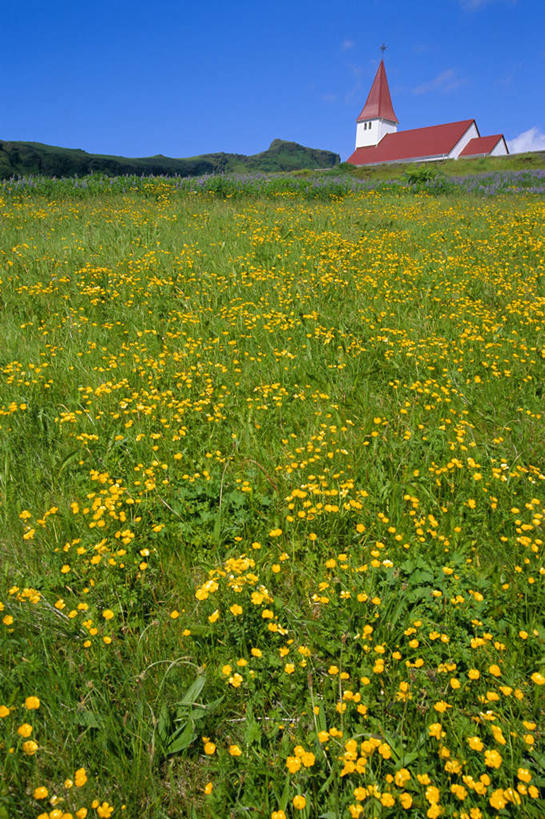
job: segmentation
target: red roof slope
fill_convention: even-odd
[[[364,107],[358,117],[357,122],[370,119],[381,118],[397,123],[398,121],[394,111],[389,90],[384,64],[382,60],[381,61]]]
[[[387,162],[400,161],[428,157],[441,157],[449,154],[472,124],[476,126],[475,119],[386,134],[376,146],[362,147],[356,149],[346,162],[356,165],[377,164]]]
[[[496,135],[474,138],[467,144],[459,156],[464,157],[483,155],[488,155],[497,145],[499,141],[503,139],[503,135],[501,134]]]

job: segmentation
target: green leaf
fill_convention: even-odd
[[[91,728],[99,728],[101,724],[98,718],[94,713],[90,711],[85,710],[78,713],[78,721],[80,725]]]
[[[285,810],[287,806],[290,793],[290,778],[291,777],[287,776],[282,794],[280,800],[280,809]]]
[[[79,450],[75,450],[68,455],[63,461],[61,465],[58,470],[59,476],[69,464],[77,458],[80,459],[81,455]]]
[[[327,725],[324,711],[322,706],[320,704],[318,713],[316,716],[316,724],[319,731],[327,731]]]
[[[170,726],[170,722],[168,710],[166,703],[163,703],[160,709],[159,714],[158,720],[157,727],[158,734],[162,741],[166,740],[168,736],[168,731]]]
[[[249,702],[246,709],[245,726],[245,740],[248,745],[252,743],[261,737],[261,729],[258,722],[254,719],[253,710]]]
[[[175,754],[187,749],[192,743],[196,739],[196,735],[194,723],[190,720],[185,724],[180,733],[176,732],[167,746],[167,755]]]
[[[195,679],[195,680],[186,691],[181,700],[177,704],[178,706],[185,705],[185,706],[194,704],[198,698],[204,686],[206,679],[206,675],[201,675]]]

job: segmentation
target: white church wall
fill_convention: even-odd
[[[397,126],[395,123],[384,120],[379,120],[379,124],[378,128],[379,134],[379,142],[386,134],[393,133],[397,132]]]
[[[397,124],[381,119],[375,119],[357,123],[356,142],[355,148],[376,146],[387,133],[392,133],[397,131]]]
[[[471,139],[479,137],[479,132],[474,122],[468,128],[461,138],[448,155],[448,158],[452,158],[456,159],[460,154]]]
[[[490,153],[490,156],[501,156],[509,154],[507,148],[504,138],[502,137],[494,148]]]

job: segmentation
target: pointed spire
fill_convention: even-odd
[[[398,123],[393,107],[390,94],[383,59],[381,61],[365,104],[357,119],[358,122],[365,120],[381,118],[391,122]]]

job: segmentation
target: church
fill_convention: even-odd
[[[382,58],[364,107],[357,119],[355,150],[347,160],[351,165],[360,166],[401,162],[420,162],[450,159],[505,155],[509,153],[504,135],[481,136],[475,120],[471,119],[398,132],[398,122],[392,103],[384,63]]]

